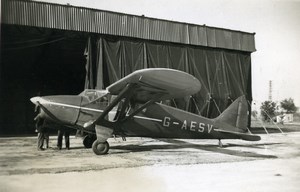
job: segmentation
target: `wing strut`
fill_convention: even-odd
[[[163,94],[158,94],[157,96],[152,99],[148,101],[144,104],[138,109],[133,112],[128,116],[123,119],[122,122],[123,122],[131,118],[135,115],[137,114],[150,105],[157,101],[157,99],[159,99],[162,95]]]
[[[115,118],[115,122],[116,120],[117,122],[121,119],[125,117],[125,112],[130,102],[131,97],[133,94],[132,90],[127,96],[125,99],[125,101],[121,103],[121,107],[119,112],[117,112],[117,114]]]
[[[117,97],[117,98],[112,101],[112,102],[103,112],[94,122],[93,124],[96,124],[102,120],[103,120],[106,115],[120,102],[129,91],[131,91],[134,86],[134,84],[127,84],[126,86],[120,93]]]

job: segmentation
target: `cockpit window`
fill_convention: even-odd
[[[108,92],[105,90],[91,90],[87,89],[85,90],[79,95],[84,96],[91,102],[96,101],[96,100],[100,102],[108,102],[108,97],[107,99]]]

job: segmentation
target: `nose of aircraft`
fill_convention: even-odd
[[[72,124],[73,126],[77,120],[79,113],[81,101],[81,96],[61,95],[60,96],[56,96],[34,97],[29,100],[36,105],[41,107],[41,112],[46,115],[44,117],[55,121],[59,121],[68,124]]]

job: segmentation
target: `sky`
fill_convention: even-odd
[[[255,33],[256,52],[252,53],[251,57],[252,61],[252,85],[253,99],[257,104],[269,99],[269,81],[272,81],[272,95],[273,101],[278,102],[286,98],[293,98],[295,102],[296,106],[300,107],[300,0],[161,0],[157,1],[153,0],[72,0],[37,0],[41,1],[72,5],[124,13],[162,19],[210,26]]]

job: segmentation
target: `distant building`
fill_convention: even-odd
[[[293,114],[284,114],[276,116],[276,122],[279,123],[290,123],[294,121]]]

